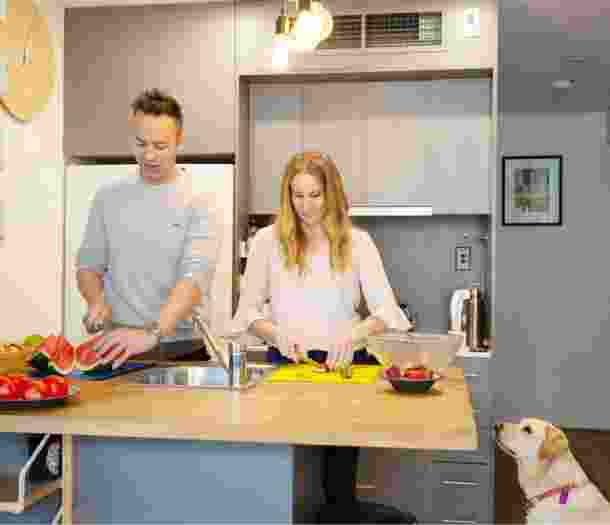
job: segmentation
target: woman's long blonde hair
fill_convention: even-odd
[[[287,269],[298,268],[301,275],[307,270],[306,260],[307,240],[300,220],[294,208],[292,200],[292,181],[299,174],[306,173],[316,178],[322,188],[324,204],[322,227],[328,238],[330,246],[330,264],[333,271],[342,273],[351,268],[352,256],[351,221],[348,214],[348,202],[340,174],[333,160],[327,155],[317,152],[305,152],[291,156],[281,180],[280,209],[275,225],[285,263]]]

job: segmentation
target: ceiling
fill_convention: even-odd
[[[507,112],[598,112],[605,111],[610,104],[610,0],[498,0],[499,16],[498,102],[500,111]],[[570,90],[559,90],[552,87],[553,80],[575,80],[575,85]],[[572,57],[584,59],[584,62],[570,62]]]

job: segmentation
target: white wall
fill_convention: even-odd
[[[610,429],[607,404],[610,330],[610,149],[605,140],[605,115],[601,113],[583,114],[500,114],[500,150],[502,155],[563,154],[563,227],[498,227],[496,243],[496,286],[495,290],[496,350],[492,371],[497,417],[528,416],[542,417],[569,428]],[[501,213],[501,172],[499,174],[497,214]]]
[[[0,339],[18,339],[35,332],[43,334],[60,331],[61,325],[62,199],[63,165],[62,141],[63,129],[63,20],[64,10],[61,0],[40,0],[39,9],[46,15],[54,41],[57,67],[55,91],[45,111],[35,116],[30,123],[17,122],[0,105],[0,124],[4,129],[6,143],[4,147],[5,165],[0,174],[0,205],[2,209],[5,239],[0,241],[0,302],[2,309],[0,320]]]

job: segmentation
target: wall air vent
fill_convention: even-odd
[[[330,36],[318,45],[317,50],[345,50],[383,48],[390,49],[431,46],[440,46],[442,42],[442,13],[438,12],[428,13],[399,13],[334,15],[334,29]]]
[[[441,13],[412,14],[408,13],[394,13],[390,14],[370,14],[366,16],[365,48],[376,48],[422,46],[439,46],[442,41],[442,17]]]
[[[362,15],[333,15],[334,25],[333,30],[329,37],[323,41],[318,45],[317,49],[362,49],[362,41],[363,19]]]

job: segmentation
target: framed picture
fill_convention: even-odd
[[[504,156],[502,160],[503,190],[503,202],[502,225],[547,225],[556,226],[562,224],[562,196],[561,192],[562,174],[562,156]]]

